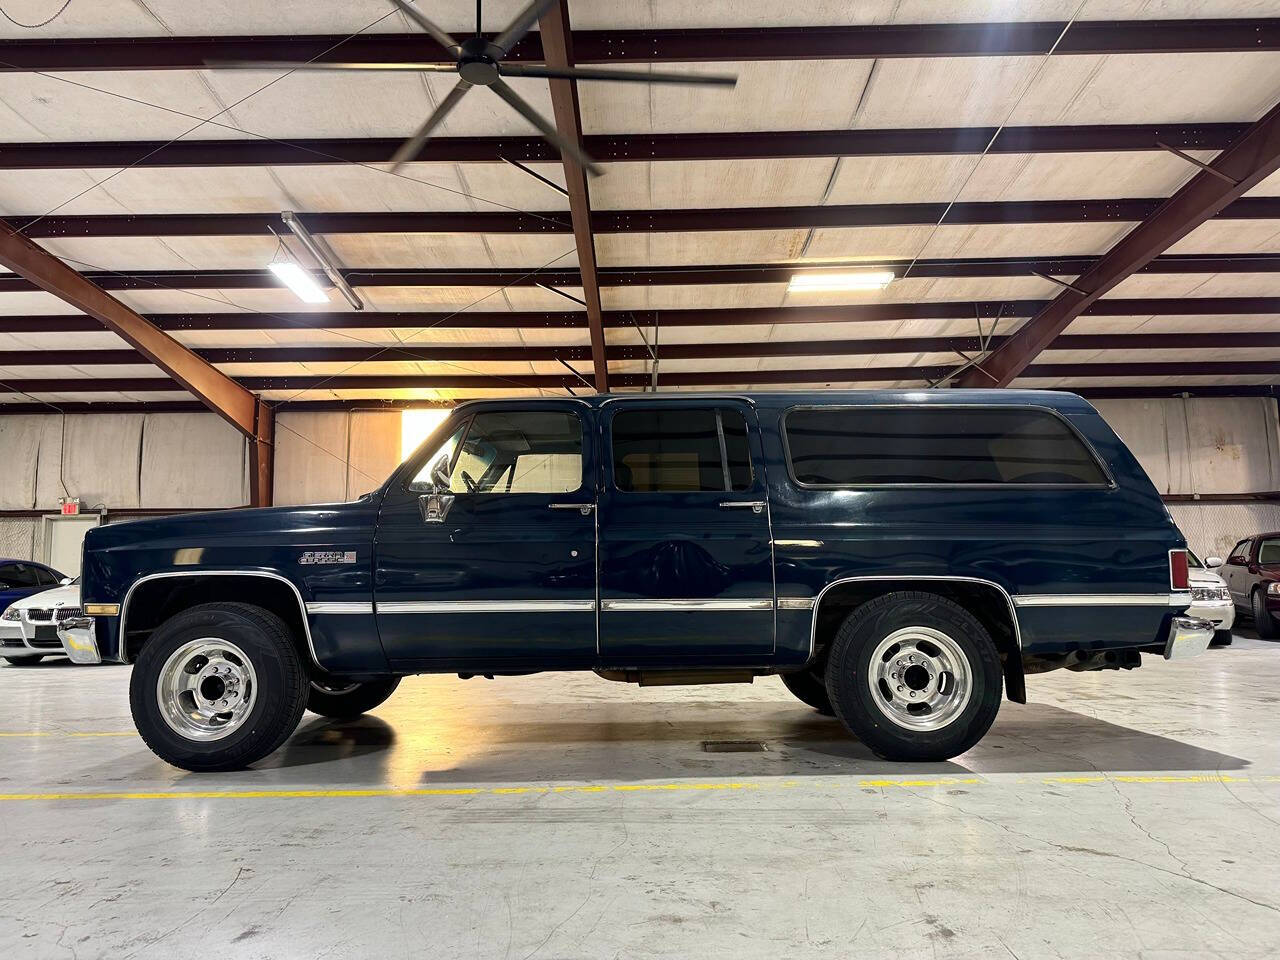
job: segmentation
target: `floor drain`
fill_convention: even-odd
[[[703,752],[718,753],[757,752],[766,752],[768,748],[766,743],[761,741],[737,740],[729,740],[725,741],[702,741]]]

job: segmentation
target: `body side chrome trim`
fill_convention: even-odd
[[[408,601],[378,602],[375,609],[378,614],[416,614],[506,613],[589,612],[595,612],[597,602],[592,599],[580,600],[515,600],[507,601],[491,600],[469,601]]]
[[[278,573],[271,571],[247,569],[169,571],[146,575],[135,580],[128,589],[121,603],[119,634],[119,641],[122,657],[127,655],[127,644],[126,621],[129,601],[136,588],[145,582],[165,578],[200,576],[254,576],[277,580],[284,583],[291,589],[297,600],[302,619],[307,646],[313,663],[321,669],[325,669],[320,662],[316,653],[309,624],[307,606],[297,586],[293,581]]]
[[[815,598],[779,598],[777,602],[778,609],[790,609],[811,610],[815,605]]]
[[[963,576],[937,575],[897,574],[899,575],[871,575],[840,578],[829,583],[814,598],[814,613],[811,624],[810,659],[814,656],[816,649],[816,636],[817,618],[822,597],[833,587],[845,583],[872,581],[925,581],[975,583],[995,588],[1007,602],[1014,630],[1015,640],[1020,651],[1023,646],[1017,612],[1013,599],[1006,589],[996,582],[981,578]]]
[[[601,601],[601,611],[606,612],[653,612],[683,610],[702,611],[726,611],[771,610],[775,608],[773,598],[725,599],[710,599],[610,599]]]
[[[1019,607],[1121,606],[1155,606],[1168,607],[1189,606],[1192,602],[1192,596],[1189,591],[1158,594],[1026,594],[1015,596],[1012,601]]]
[[[310,602],[306,604],[306,611],[311,614],[350,615],[366,615],[374,613],[374,606],[372,602]]]

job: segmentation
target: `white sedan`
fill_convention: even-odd
[[[46,656],[58,656],[67,654],[64,643],[60,637],[58,627],[65,621],[81,617],[79,578],[65,582],[61,586],[15,601],[0,616],[0,656],[14,666],[36,664]]]
[[[1231,643],[1235,609],[1226,581],[1213,571],[1224,563],[1219,557],[1208,557],[1203,563],[1192,551],[1187,550],[1191,590],[1193,599],[1192,605],[1187,611],[1187,615],[1207,620],[1213,623],[1215,632],[1211,646],[1224,646]]]

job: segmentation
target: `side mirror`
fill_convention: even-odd
[[[449,469],[449,456],[445,453],[434,463],[431,469],[431,479],[437,493],[448,491],[450,486]]]
[[[1214,556],[1210,556],[1205,559],[1204,564],[1207,569],[1214,569],[1223,566],[1224,562],[1223,558]]]
[[[62,586],[71,585],[73,582],[73,578],[69,577],[64,577],[59,581],[59,585]]]

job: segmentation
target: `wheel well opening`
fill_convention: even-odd
[[[851,581],[831,587],[822,597],[816,614],[815,643],[815,660],[825,662],[826,650],[846,617],[858,606],[884,594],[905,590],[923,591],[947,598],[964,607],[978,619],[994,640],[1002,661],[1008,698],[1017,702],[1025,702],[1025,684],[1022,666],[1022,656],[1010,601],[1002,591],[994,585],[970,581],[901,578],[903,579]]]
[[[200,604],[219,601],[247,603],[263,608],[280,617],[288,627],[304,663],[311,663],[311,656],[305,641],[306,629],[298,597],[288,584],[272,577],[236,574],[222,575],[160,577],[142,583],[132,591],[124,615],[125,636],[120,639],[126,662],[134,662],[155,629],[177,613]]]

